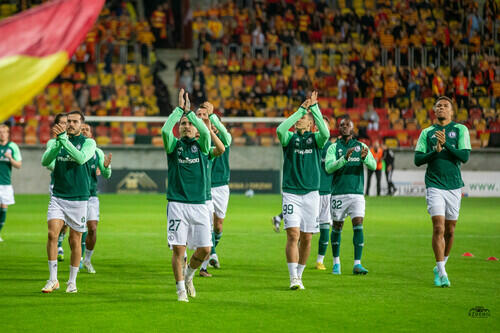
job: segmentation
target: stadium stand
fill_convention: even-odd
[[[330,1],[255,0],[251,1],[222,1],[204,9],[194,8],[192,25],[194,46],[198,57],[189,71],[179,70],[176,82],[190,92],[196,105],[208,98],[221,116],[279,117],[291,115],[312,88],[320,91],[322,112],[331,117],[332,134],[336,134],[336,123],[341,115],[348,114],[353,120],[359,137],[366,142],[382,140],[389,146],[413,147],[422,129],[432,124],[434,117],[432,110],[434,98],[440,95],[452,96],[456,101],[456,121],[465,124],[470,130],[472,147],[487,147],[491,136],[500,136],[500,89],[499,42],[500,14],[497,1],[483,1],[480,7],[476,1],[431,0],[427,1],[374,0]],[[165,19],[157,9],[151,17],[151,28],[147,21],[134,22],[128,10],[104,8],[98,22],[63,73],[13,119],[13,137],[20,143],[43,143],[48,139],[51,117],[56,113],[78,107],[88,115],[147,116],[166,115],[171,109],[166,96],[158,96],[166,89],[156,77],[157,65],[154,48],[162,38],[168,46],[172,44],[168,6],[164,6]],[[136,142],[150,142],[161,145],[158,135],[161,123],[98,123],[97,144],[132,144]],[[235,144],[277,144],[273,123],[231,123]],[[7,16],[15,12],[17,8],[1,5],[0,15]],[[367,111],[371,105],[378,117],[367,117]]]

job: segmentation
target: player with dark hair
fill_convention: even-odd
[[[466,126],[452,121],[453,111],[452,99],[442,96],[437,99],[433,109],[437,118],[437,123],[425,129],[421,133],[415,149],[415,156],[414,161],[417,166],[427,164],[425,179],[427,208],[432,220],[433,228],[432,245],[436,261],[436,265],[433,270],[434,274],[434,285],[441,287],[450,287],[450,282],[445,267],[453,244],[455,227],[458,219],[461,199],[461,189],[464,185],[461,175],[460,165],[468,161],[471,149],[469,132]]]

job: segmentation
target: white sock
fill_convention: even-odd
[[[209,262],[209,260],[206,260],[202,263],[201,268],[202,270],[206,270]]]
[[[438,261],[440,262],[436,262],[438,270],[439,270],[439,274],[440,278],[442,276],[447,276],[447,274],[445,268],[445,261]]]
[[[290,278],[297,278],[297,269],[298,263],[287,263],[288,268],[289,272]]]
[[[187,250],[185,250],[184,257],[184,259],[187,259]]]
[[[197,270],[198,269],[195,269],[191,268],[189,264],[188,264],[186,272],[185,281],[189,281],[193,279],[194,275]]]
[[[281,222],[282,219],[281,218],[278,214],[277,216],[273,217],[277,220],[275,221]]]
[[[57,260],[48,260],[49,271],[50,277],[48,278],[52,281],[56,281],[57,279],[57,274],[58,264]]]
[[[176,286],[177,292],[184,291],[185,291],[185,281],[183,280],[181,281],[176,282]]]
[[[334,257],[333,260],[334,260],[334,264],[340,264],[340,257]]]
[[[91,257],[94,251],[92,250],[90,250],[86,249],[85,252],[85,261],[89,262],[91,261]]]
[[[449,256],[445,256],[444,259],[444,263],[446,264],[448,260]]]
[[[76,280],[79,269],[79,267],[74,267],[70,265],[70,270],[69,281],[67,282],[71,282],[76,284]]]
[[[317,262],[319,263],[323,263],[324,259],[325,256],[323,255],[319,255],[318,253]]]
[[[354,260],[354,265],[360,265],[361,264],[361,260]]]
[[[63,248],[62,247],[58,247],[58,252],[64,251],[63,250]]]
[[[306,265],[297,264],[297,276],[300,280],[302,277],[302,275],[304,270],[306,266]]]

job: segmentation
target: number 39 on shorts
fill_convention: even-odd
[[[175,232],[178,230],[181,220],[177,219],[173,219],[169,221],[169,224],[168,231]]]
[[[331,209],[341,209],[342,205],[342,200],[332,200],[331,203]]]
[[[288,215],[293,214],[293,204],[284,204],[283,207],[283,215]]]

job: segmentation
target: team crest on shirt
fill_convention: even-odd
[[[448,137],[452,139],[454,139],[456,136],[456,132],[452,131],[448,133]]]
[[[357,146],[353,149],[355,150],[353,151],[360,152],[361,149],[360,146]]]
[[[75,147],[79,150],[81,149],[81,145],[79,144]]]
[[[297,149],[300,145],[300,140],[301,139],[297,138],[295,140],[295,146]]]
[[[310,145],[312,144],[312,137],[309,137],[306,141],[307,144]]]
[[[193,153],[197,153],[198,151],[198,147],[193,145],[192,147],[191,145],[191,152]]]

